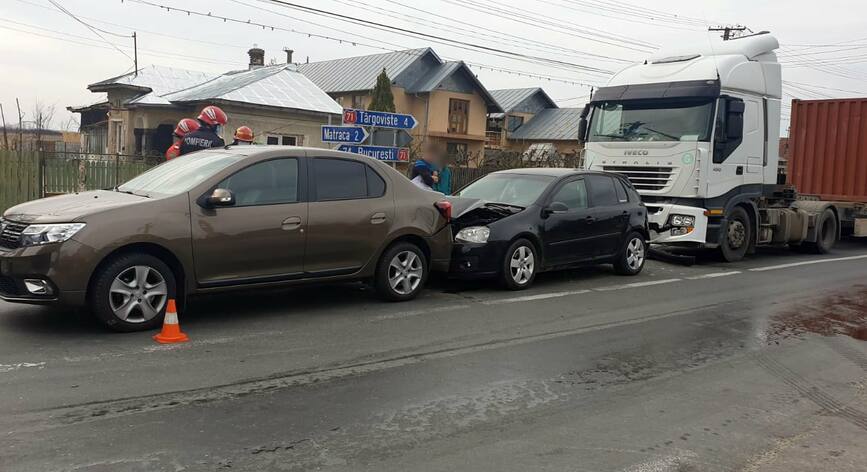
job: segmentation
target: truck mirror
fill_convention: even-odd
[[[579,119],[578,128],[578,140],[582,143],[586,142],[587,126],[588,124],[586,118],[583,117]]]
[[[743,138],[743,126],[744,122],[743,117],[745,109],[745,106],[743,101],[739,99],[730,99],[727,104],[726,123],[726,140],[737,141]]]

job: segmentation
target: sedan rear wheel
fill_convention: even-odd
[[[428,273],[428,265],[425,255],[418,246],[407,242],[402,242],[389,247],[383,254],[378,265],[375,280],[377,291],[382,298],[391,301],[400,301],[409,300],[416,297],[424,286]]]
[[[637,232],[631,232],[625,239],[624,246],[614,262],[615,271],[619,274],[624,275],[636,275],[642,271],[646,258],[647,251],[645,239],[643,235]]]
[[[529,241],[525,239],[519,239],[514,242],[505,253],[504,263],[501,273],[501,281],[506,288],[512,290],[521,290],[530,286],[534,280],[537,272],[537,257],[534,245]]]

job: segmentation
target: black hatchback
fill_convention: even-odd
[[[497,277],[507,289],[520,290],[529,287],[539,272],[590,264],[611,263],[618,274],[635,275],[641,271],[646,260],[648,233],[647,212],[636,191],[625,177],[611,173],[555,168],[529,168],[500,171],[489,174],[469,184],[452,197],[454,242],[450,272],[459,277]]]

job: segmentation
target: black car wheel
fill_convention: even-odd
[[[534,245],[526,239],[522,239],[517,240],[510,245],[505,254],[501,271],[501,281],[504,287],[510,290],[522,290],[527,288],[532,285],[536,275],[538,266],[538,259]]]
[[[622,247],[613,264],[616,273],[623,275],[638,275],[642,270],[646,260],[647,248],[645,239],[643,235],[637,232],[630,232],[627,236]]]
[[[375,277],[375,286],[380,297],[388,301],[403,301],[415,298],[420,292],[424,286],[428,275],[428,264],[425,256],[419,247],[411,243],[403,242],[392,245],[386,250],[380,258]]]
[[[805,246],[808,250],[817,254],[825,254],[831,251],[836,242],[838,227],[836,215],[831,209],[825,209],[818,219],[816,224],[817,238],[815,242],[805,243]]]
[[[176,296],[176,288],[174,275],[170,268],[161,260],[148,254],[140,253],[129,253],[114,257],[99,269],[89,293],[89,304],[94,315],[111,329],[123,332],[149,330],[161,325],[168,301]]]
[[[720,251],[725,261],[730,262],[742,261],[748,250],[753,237],[752,228],[748,214],[742,207],[735,207],[728,216],[723,240],[720,246]]]

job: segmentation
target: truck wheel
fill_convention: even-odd
[[[374,283],[379,296],[386,301],[406,301],[414,298],[422,291],[428,276],[428,270],[426,257],[418,246],[407,242],[400,242],[389,247],[381,257],[376,272]]]
[[[735,262],[743,259],[749,248],[752,237],[752,228],[748,213],[741,207],[735,207],[728,216],[723,240],[720,246],[720,250],[723,257],[726,262]]]
[[[817,220],[816,233],[817,238],[816,242],[811,242],[805,243],[805,247],[812,252],[819,254],[825,254],[831,251],[837,239],[837,233],[838,227],[836,215],[831,209],[826,208]]]
[[[158,326],[162,323],[168,299],[176,297],[176,286],[173,271],[161,260],[146,253],[129,253],[114,257],[101,267],[96,275],[88,295],[92,313],[107,326],[116,331],[125,332],[149,330]]]

